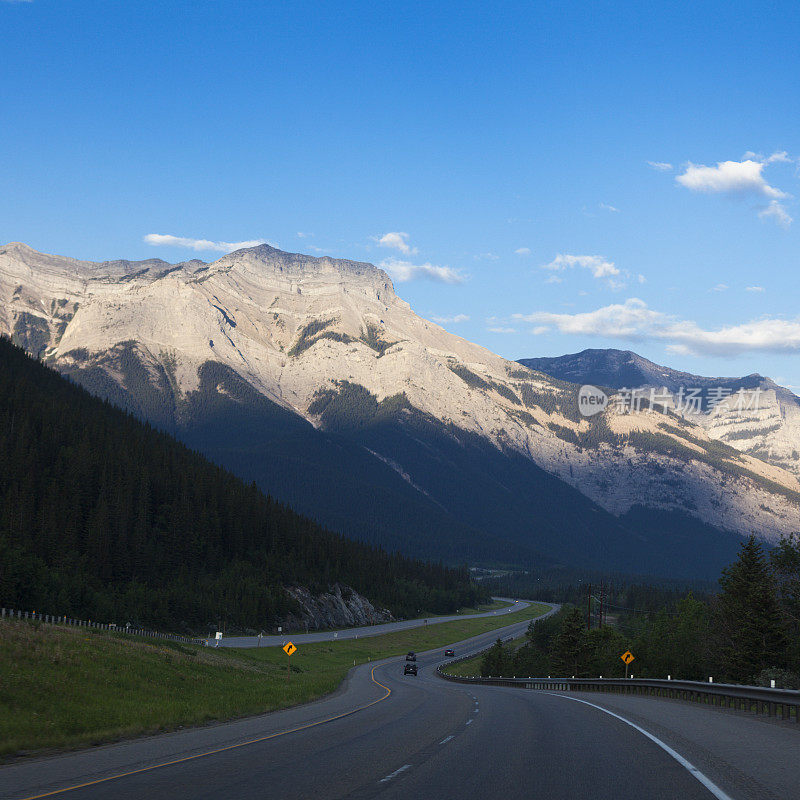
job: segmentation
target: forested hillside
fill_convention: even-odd
[[[571,599],[578,605],[565,605],[559,613],[530,627],[526,645],[517,649],[499,643],[485,655],[481,668],[484,675],[563,675],[621,677],[626,671],[620,656],[628,649],[636,656],[632,671],[639,677],[707,680],[710,675],[716,680],[769,686],[772,679],[781,688],[800,689],[800,534],[784,538],[778,547],[767,551],[753,536],[741,545],[738,559],[721,571],[718,593],[696,596],[652,586],[616,586],[611,592],[595,585],[591,600],[586,586],[576,587]],[[605,624],[599,624],[598,596],[602,592]]]
[[[326,531],[170,438],[77,387],[0,336],[0,605],[103,620],[203,631],[224,622],[234,628],[263,629],[293,609],[282,588],[293,583],[322,591],[336,581],[350,586],[400,616],[418,611],[442,612],[483,600],[484,591],[470,583],[467,572],[399,557]]]

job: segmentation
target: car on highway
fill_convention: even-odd
[[[416,663],[406,663],[404,666],[404,670],[403,675],[412,675],[417,676],[417,667]]]
[[[415,662],[416,660],[416,656],[415,652],[411,651],[409,651],[406,656],[406,661]]]
[[[444,652],[444,656],[447,657],[454,657],[455,655],[454,650],[452,649],[446,649]]]

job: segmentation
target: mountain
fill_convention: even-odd
[[[741,452],[800,476],[800,397],[768,378],[755,374],[739,377],[704,377],[674,370],[654,363],[632,352],[612,349],[588,349],[579,353],[551,358],[522,359],[519,363],[559,379],[579,383],[589,383],[617,390],[638,388],[659,390],[659,401],[686,419],[703,428],[710,439],[724,443]],[[688,394],[690,389],[699,389],[700,403],[689,403]]]
[[[576,386],[507,360],[420,317],[397,295],[387,274],[371,264],[287,253],[265,245],[233,252],[210,264],[118,261],[99,264],[43,254],[17,243],[0,247],[0,330],[84,387],[168,431],[217,462],[329,527],[388,548],[454,562],[566,564],[693,577],[713,575],[734,556],[740,536],[752,532],[770,541],[800,526],[798,481],[786,471],[709,439],[705,428],[676,416],[618,415],[612,407],[590,418],[579,413]]]
[[[375,611],[352,587],[396,614],[415,615],[420,608],[441,612],[472,604],[486,594],[470,583],[468,572],[393,556],[320,528],[163,434],[94,397],[23,353],[6,339],[0,342],[0,606],[80,617],[204,632],[222,622],[239,629],[259,629],[288,619],[346,623]]]

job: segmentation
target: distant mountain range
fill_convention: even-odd
[[[522,359],[519,363],[559,379],[581,384],[587,383],[612,389],[655,389],[658,400],[684,418],[703,428],[710,439],[728,444],[735,449],[800,476],[800,398],[789,390],[758,374],[736,377],[705,377],[671,369],[648,360],[631,351],[611,349],[588,349],[579,353],[557,357]],[[690,403],[690,391],[700,389],[695,393],[703,402]]]
[[[172,433],[221,464],[299,510],[344,533],[408,553],[483,564],[563,564],[690,577],[712,576],[733,556],[741,536],[752,532],[769,541],[800,528],[800,486],[791,472],[711,438],[706,425],[675,414],[619,413],[612,406],[589,418],[579,413],[576,383],[508,361],[418,316],[396,295],[388,275],[371,264],[286,253],[266,245],[233,252],[210,264],[194,261],[171,265],[161,261],[93,263],[39,253],[20,243],[0,247],[0,330],[77,382]],[[591,381],[611,388],[609,381],[593,372]]]

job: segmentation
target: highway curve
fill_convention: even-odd
[[[299,646],[303,644],[337,640],[367,638],[403,630],[461,620],[497,616],[514,613],[529,607],[531,602],[493,596],[492,600],[507,602],[508,606],[494,610],[471,614],[461,614],[409,619],[386,623],[338,630],[326,630],[307,633],[284,633],[280,635],[225,637],[218,642],[213,639],[203,640],[210,646],[237,647],[283,646],[289,640]]]
[[[155,799],[198,798],[299,798],[356,800],[360,798],[401,798],[591,800],[707,800],[711,798],[742,800],[787,800],[800,797],[800,733],[797,725],[732,710],[648,697],[543,692],[448,683],[435,675],[435,666],[443,661],[443,648],[419,656],[419,677],[403,676],[403,659],[356,667],[337,693],[312,704],[240,721],[174,733],[9,766],[0,770],[0,799],[35,797]],[[458,656],[484,648],[499,634],[496,630],[455,646]],[[503,637],[524,631],[528,623],[518,623],[502,631]]]

